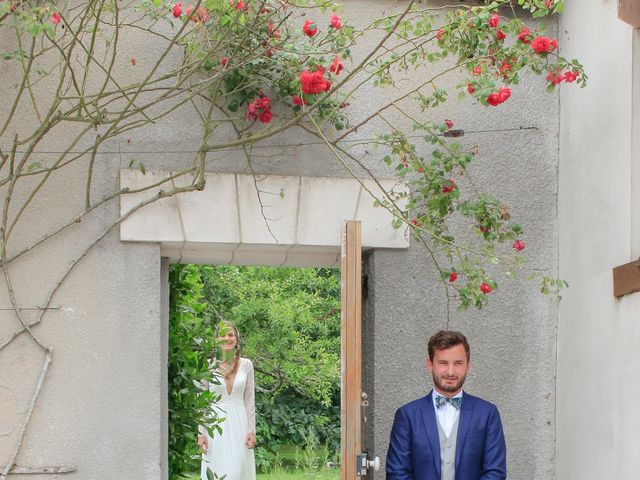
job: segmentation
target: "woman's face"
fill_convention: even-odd
[[[223,327],[223,334],[217,338],[220,343],[220,348],[224,351],[230,351],[236,348],[237,342],[237,338],[234,331],[233,327]]]

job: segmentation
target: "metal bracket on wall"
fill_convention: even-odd
[[[60,466],[42,467],[20,467],[15,465],[10,469],[9,474],[23,474],[27,475],[46,474],[61,474],[77,472],[75,467]]]

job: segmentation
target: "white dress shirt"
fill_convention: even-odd
[[[440,426],[447,437],[450,436],[453,426],[459,416],[460,410],[449,403],[444,403],[446,404],[438,409],[436,405],[436,396],[441,396],[434,388],[432,396],[433,405],[436,413],[436,416]],[[451,398],[458,398],[463,396],[462,390]]]

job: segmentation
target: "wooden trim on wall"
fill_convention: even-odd
[[[347,221],[343,227],[341,264],[342,294],[341,341],[341,368],[342,372],[341,393],[341,480],[356,480],[356,457],[361,452],[362,444],[361,404],[362,373],[361,369],[362,349],[361,337],[362,329],[362,268],[361,245],[361,226],[359,221]]]
[[[619,0],[618,9],[619,20],[620,19],[628,23],[637,28],[640,27],[640,0]]]
[[[640,291],[640,259],[617,267],[613,268],[613,292],[615,297],[621,297],[628,294]]]

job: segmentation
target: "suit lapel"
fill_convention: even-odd
[[[441,472],[440,445],[437,423],[437,420],[433,404],[432,390],[424,399],[424,408],[421,409],[425,429],[431,449],[435,466],[438,476],[436,477],[440,478]]]
[[[466,436],[468,432],[473,409],[473,403],[472,398],[463,392],[463,398],[459,416],[458,431],[456,445],[456,455],[455,464],[457,469],[459,464]]]

